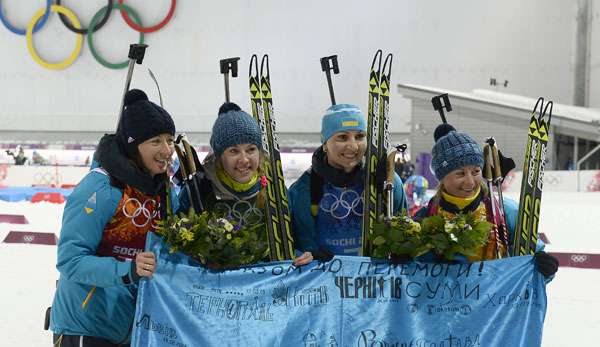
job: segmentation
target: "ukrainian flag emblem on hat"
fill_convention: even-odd
[[[356,120],[345,120],[347,121],[342,121],[342,127],[357,127],[359,124],[360,123]]]

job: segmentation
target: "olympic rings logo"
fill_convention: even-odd
[[[151,227],[155,229],[158,227],[153,223],[155,218],[158,214],[160,209],[160,203],[158,203],[152,199],[148,199],[141,203],[138,199],[134,198],[130,198],[125,201],[122,210],[123,214],[127,217],[130,218],[133,225],[139,228],[142,228],[151,223]],[[136,206],[132,214],[128,212],[127,207],[130,203]],[[145,218],[145,222],[141,224],[136,220],[141,214]],[[148,204],[151,204],[151,209],[148,208]]]
[[[36,172],[34,175],[34,180],[35,184],[39,184],[48,185],[59,182],[61,180],[60,178],[60,174],[55,175],[49,172]]]
[[[346,219],[351,213],[359,217],[363,216],[362,210],[363,208],[363,196],[354,190],[349,189],[342,192],[339,197],[331,193],[325,193],[319,205],[319,207],[322,211],[330,214],[334,219]]]
[[[574,254],[570,257],[572,262],[578,263],[582,263],[587,262],[588,258],[588,256],[587,255],[579,254]]]
[[[176,0],[171,0],[170,8],[164,19],[157,24],[144,28],[140,17],[135,10],[120,0],[116,3],[112,0],[108,0],[108,4],[100,9],[93,17],[88,28],[82,28],[80,21],[74,12],[61,4],[61,0],[56,0],[54,5],[51,0],[46,0],[46,6],[38,10],[33,16],[25,29],[18,28],[12,25],[7,19],[1,8],[2,1],[0,0],[0,20],[6,28],[17,35],[26,36],[27,46],[29,52],[34,61],[42,67],[53,70],[62,70],[72,65],[79,55],[83,45],[83,35],[87,35],[87,41],[94,59],[103,66],[112,69],[121,69],[128,66],[128,61],[113,63],[109,62],[100,55],[93,44],[93,34],[105,25],[114,9],[118,9],[123,19],[128,26],[139,33],[139,43],[144,43],[144,34],[155,32],[163,28],[172,19],[176,6]],[[75,48],[65,60],[55,63],[48,62],[40,57],[33,44],[33,34],[41,29],[47,21],[51,12],[57,13],[61,21],[68,29],[76,34]]]
[[[560,183],[561,182],[560,177],[550,175],[546,175],[545,177],[544,175],[544,183],[547,183],[551,185],[556,185]]]
[[[27,243],[32,243],[34,241],[35,237],[34,235],[27,235],[23,236],[23,241]]]
[[[215,211],[217,215],[222,216],[229,220],[236,220],[240,226],[251,226],[260,223],[263,219],[264,214],[259,208],[247,201],[243,200],[239,200],[231,206],[223,202],[215,204]]]

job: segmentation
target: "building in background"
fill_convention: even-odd
[[[458,92],[436,88],[405,84],[397,84],[397,92],[411,100],[411,121],[410,152],[412,158],[427,158],[420,154],[429,153],[434,143],[433,131],[442,122],[438,112],[433,110],[431,102],[432,97],[445,93],[449,94],[452,111],[446,114],[447,121],[453,125],[460,131],[467,132],[482,144],[489,137],[494,137],[503,154],[515,160],[517,170],[521,170],[523,163],[529,123],[531,112],[537,100],[533,98],[525,97],[480,89],[476,89],[469,93]],[[588,156],[581,164],[581,169],[600,169],[600,110],[554,103],[552,116],[546,170],[563,170],[576,168],[577,162]]]

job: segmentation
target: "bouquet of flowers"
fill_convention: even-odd
[[[422,220],[421,225],[421,230],[423,239],[431,250],[438,255],[442,256],[449,260],[453,259],[455,254],[462,254],[466,256],[475,256],[478,249],[487,243],[492,224],[486,221],[478,220],[472,212],[468,214],[458,214],[448,219],[438,215],[428,217]]]
[[[413,258],[430,251],[449,260],[453,259],[456,254],[462,254],[466,256],[475,256],[477,250],[487,243],[492,224],[486,221],[480,221],[472,213],[456,215],[448,219],[438,215],[425,218],[419,223],[414,221],[404,213],[400,216],[392,217],[391,222],[385,223],[381,222],[374,224],[374,231],[370,236],[373,246],[373,256],[386,258],[391,254],[397,255],[406,254]]]
[[[221,269],[241,266],[261,261],[268,253],[268,247],[264,223],[259,223],[248,226],[242,225],[206,211],[200,214],[195,213],[192,208],[188,214],[170,215],[159,223],[156,233],[163,237],[165,243],[170,247],[169,251],[173,253],[179,251],[192,257],[211,268]]]
[[[397,255],[406,254],[415,257],[427,252],[430,248],[424,239],[421,230],[421,225],[413,220],[404,213],[402,215],[392,217],[391,221],[387,223],[380,222],[373,225],[373,232],[370,236],[373,246],[373,256],[386,258],[391,254]]]

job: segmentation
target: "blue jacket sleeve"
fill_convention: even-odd
[[[394,172],[394,211],[392,212],[396,213],[398,211],[407,210],[408,206],[407,205],[407,201],[402,181],[400,177]]]
[[[124,284],[123,276],[130,276],[131,262],[127,261],[123,262],[111,257],[102,257],[96,256],[96,250],[102,238],[104,227],[111,219],[122,196],[122,191],[110,185],[109,177],[97,172],[90,172],[82,180],[69,197],[64,210],[57,257],[57,270],[70,281],[101,287],[106,287]]]
[[[288,192],[290,211],[295,242],[295,247],[301,251],[314,251],[318,250],[317,238],[315,224],[315,218],[311,215],[310,181],[310,175],[305,172],[290,188]]]

